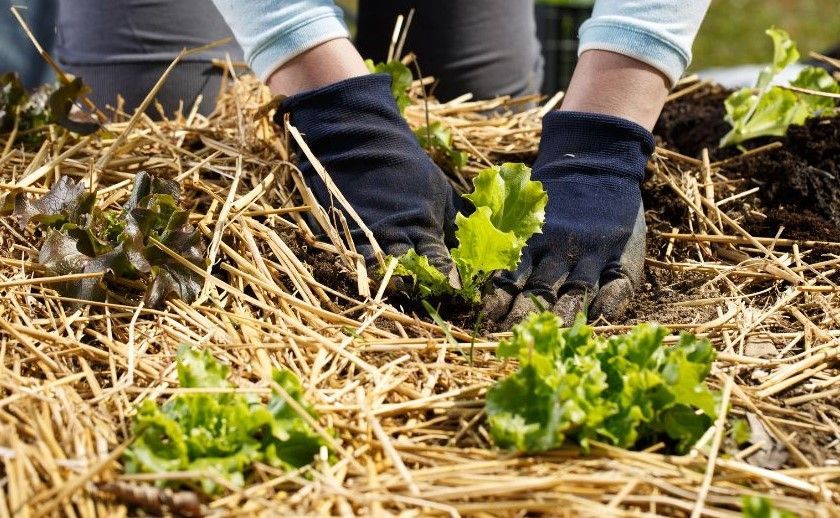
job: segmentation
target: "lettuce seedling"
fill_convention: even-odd
[[[829,97],[806,94],[771,85],[773,78],[785,68],[798,60],[799,54],[795,44],[784,30],[772,28],[766,31],[773,41],[774,47],[774,60],[759,75],[755,88],[744,88],[733,93],[725,100],[726,120],[733,128],[721,139],[720,146],[724,147],[762,136],[783,136],[791,124],[801,124],[810,117],[832,114],[837,104],[836,100]],[[824,69],[816,67],[805,67],[790,85],[815,91],[831,93],[840,93],[840,84]]]
[[[105,299],[107,279],[139,280],[145,289],[145,304],[150,307],[160,307],[166,298],[173,295],[189,303],[196,299],[202,285],[203,277],[163,251],[154,241],[158,241],[187,261],[203,270],[205,261],[199,233],[188,222],[189,212],[179,208],[180,189],[175,181],[155,178],[143,171],[136,175],[132,193],[120,210],[102,209],[95,206],[96,196],[81,183],[65,176],[59,179],[45,196],[31,201],[21,190],[11,191],[0,207],[0,215],[11,216],[22,229],[32,222],[45,232],[46,236],[39,253],[39,262],[51,275],[108,272],[112,277],[90,278],[54,285],[63,296],[76,299],[99,301]]]
[[[78,77],[62,86],[44,85],[30,92],[26,91],[17,74],[10,72],[0,75],[0,133],[7,133],[16,128],[18,139],[27,144],[39,144],[44,136],[36,131],[50,124],[57,124],[76,133],[89,134],[99,129],[99,125],[92,122],[79,122],[69,118],[69,114],[75,102],[88,89]]]
[[[249,468],[255,463],[260,462],[283,469],[293,469],[309,464],[326,443],[279,394],[274,394],[266,406],[256,395],[231,392],[198,392],[177,395],[161,406],[147,398],[139,408],[132,427],[138,437],[123,457],[126,473],[164,473],[178,471],[209,471],[237,486],[243,486]],[[178,353],[177,369],[180,388],[232,389],[234,385],[228,380],[229,368],[216,360],[208,351],[200,352],[182,346]],[[317,414],[303,399],[303,390],[297,377],[289,370],[274,370],[273,379],[296,402],[315,419]],[[201,478],[200,485],[205,494],[215,494],[222,488],[211,478]],[[179,481],[162,479],[157,484],[163,486],[177,485]]]
[[[475,206],[475,210],[469,217],[459,213],[456,217],[456,237],[460,245],[449,251],[461,278],[462,288],[456,291],[450,285],[446,276],[413,250],[400,257],[396,275],[411,277],[422,296],[436,296],[455,293],[465,300],[474,303],[479,301],[482,287],[496,270],[514,270],[518,265],[522,251],[530,237],[541,230],[544,218],[547,195],[540,182],[530,180],[531,169],[523,164],[507,163],[483,170],[473,179],[474,191],[464,196]]]
[[[607,339],[595,336],[582,314],[569,329],[563,329],[559,318],[549,312],[531,314],[523,323],[514,327],[512,338],[500,343],[497,352],[498,358],[516,358],[519,362],[518,371],[500,381],[487,392],[486,407],[491,434],[498,446],[526,452],[540,452],[560,447],[570,438],[587,451],[590,440],[594,439],[625,448],[652,443],[664,435],[675,442],[677,451],[684,452],[702,436],[716,418],[718,396],[704,383],[715,354],[709,342],[684,333],[675,347],[665,348],[662,342],[667,333],[667,329],[643,323],[628,333]]]

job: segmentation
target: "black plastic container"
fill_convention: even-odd
[[[542,46],[542,53],[544,60],[544,77],[542,92],[547,95],[552,95],[560,90],[565,90],[569,83],[577,61],[578,37],[578,31],[582,23],[590,17],[592,12],[592,6],[556,5],[536,3],[535,7],[536,11],[537,34]]]

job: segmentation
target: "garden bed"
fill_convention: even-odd
[[[645,195],[649,233],[647,278],[627,322],[596,322],[598,333],[618,333],[637,321],[653,321],[709,338],[719,353],[709,381],[732,398],[721,428],[714,428],[685,456],[668,455],[661,444],[637,453],[595,442],[588,456],[571,447],[531,457],[494,449],[485,423],[484,396],[489,386],[516,367],[493,354],[504,333],[472,335],[473,311],[452,315],[454,323],[443,329],[407,301],[390,300],[344,243],[341,222],[314,202],[288,158],[290,135],[278,131],[260,109],[271,99],[251,77],[233,81],[212,117],[191,114],[157,122],[138,116],[108,125],[108,132],[77,140],[53,128],[42,148],[24,151],[9,145],[0,159],[2,189],[42,193],[64,174],[91,182],[99,203],[118,204],[128,198],[131,180],[141,170],[180,182],[183,201],[209,247],[213,266],[197,304],[171,300],[161,309],[144,308],[130,289],[72,314],[36,265],[41,236],[0,220],[0,312],[2,372],[0,383],[0,515],[40,516],[50,512],[78,516],[137,514],[128,491],[113,490],[164,478],[125,474],[119,459],[132,440],[131,423],[136,406],[146,398],[162,401],[179,391],[174,370],[176,350],[183,342],[204,349],[231,366],[237,388],[263,396],[269,389],[265,373],[280,365],[296,372],[320,416],[319,425],[333,431],[332,456],[290,473],[258,463],[245,487],[229,487],[220,498],[203,500],[203,514],[372,515],[391,513],[446,515],[602,514],[690,515],[696,508],[709,516],[739,516],[744,495],[761,495],[804,516],[831,516],[840,504],[840,343],[837,224],[838,120],[815,120],[743,156],[719,150],[722,92],[715,86],[685,80],[672,95],[656,131],[662,144],[650,163]],[[534,99],[473,102],[465,98],[443,105],[416,98],[405,114],[414,127],[436,119],[452,130],[456,147],[471,154],[466,168],[448,172],[457,188],[466,189],[469,176],[491,163],[534,159],[542,114],[560,100],[523,110]],[[731,438],[731,422],[749,418],[753,436],[739,447]],[[311,217],[328,230],[318,241]],[[208,477],[207,473],[179,473],[176,478]]]

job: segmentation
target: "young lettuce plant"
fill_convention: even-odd
[[[211,472],[237,486],[243,486],[250,467],[259,462],[283,469],[293,469],[309,464],[326,443],[287,402],[280,394],[275,393],[266,405],[256,395],[222,391],[194,392],[179,394],[161,406],[147,398],[139,408],[132,427],[138,437],[123,457],[126,473],[164,473],[182,471]],[[228,380],[229,368],[219,362],[207,351],[201,353],[182,346],[178,353],[177,370],[180,388],[233,389],[234,385]],[[289,370],[274,370],[273,379],[294,401],[314,418],[318,415],[303,399],[303,390],[297,377]],[[206,494],[217,493],[223,488],[211,478],[202,478],[199,485]],[[157,484],[167,486],[180,485],[178,481],[161,478]]]
[[[205,262],[199,232],[188,223],[189,212],[178,207],[180,189],[175,181],[155,178],[143,171],[136,175],[133,190],[124,206],[118,210],[96,208],[96,196],[81,183],[65,176],[59,179],[46,195],[36,200],[28,199],[21,190],[11,192],[0,207],[0,215],[9,216],[23,229],[32,222],[47,234],[40,250],[38,261],[52,276],[85,273],[103,273],[103,278],[88,278],[54,285],[62,295],[73,299],[99,301],[104,300],[106,293],[106,280],[140,281],[145,291],[145,306],[159,307],[167,297],[174,295],[189,303],[195,300],[202,286],[202,277],[161,249],[155,242],[162,244],[185,260],[200,268],[204,268]]]
[[[755,88],[743,88],[730,95],[725,102],[725,120],[733,127],[721,140],[720,147],[737,144],[760,136],[783,136],[791,124],[802,124],[809,117],[828,115],[836,111],[837,100],[828,97],[802,93],[771,85],[773,79],[784,69],[798,60],[799,54],[795,44],[784,30],[773,28],[766,31],[773,41],[774,49],[773,61],[760,73]],[[810,90],[835,94],[840,93],[840,84],[824,69],[816,67],[805,67],[789,85]]]
[[[89,134],[99,129],[99,125],[92,122],[79,122],[68,118],[75,101],[88,89],[78,77],[62,86],[44,85],[30,92],[26,91],[17,74],[9,72],[0,75],[0,133],[9,133],[16,130],[16,139],[24,144],[37,145],[43,141],[44,134],[41,130],[51,124],[57,124],[76,133]]]
[[[491,434],[498,446],[531,453],[558,448],[568,439],[575,440],[586,452],[590,440],[599,440],[624,448],[631,448],[640,443],[651,444],[663,436],[670,438],[679,452],[685,452],[710,427],[717,415],[718,396],[705,384],[715,353],[709,342],[684,333],[675,346],[666,348],[663,344],[667,329],[642,323],[628,333],[607,339],[595,336],[583,315],[579,315],[571,328],[563,329],[559,318],[549,312],[531,314],[524,322],[514,327],[512,338],[500,343],[497,352],[498,358],[516,358],[519,362],[518,371],[500,381],[487,392],[486,407]]]
[[[423,125],[414,131],[415,136],[422,147],[429,152],[432,157],[438,163],[443,162],[444,165],[448,165],[451,169],[456,171],[463,167],[467,164],[468,156],[466,152],[455,149],[453,145],[453,140],[451,132],[439,121],[434,121],[428,125]]]
[[[469,217],[459,213],[456,217],[456,236],[460,245],[449,251],[461,278],[462,288],[456,291],[450,285],[446,276],[432,265],[428,259],[411,250],[400,258],[396,274],[411,277],[422,296],[435,296],[455,294],[472,303],[479,302],[482,287],[496,270],[514,270],[518,265],[523,248],[530,237],[541,230],[544,219],[547,196],[540,182],[530,180],[531,169],[523,164],[508,163],[483,170],[473,180],[474,192],[464,196],[475,206],[475,210]]]

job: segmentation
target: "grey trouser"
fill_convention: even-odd
[[[431,75],[439,80],[434,94],[444,101],[471,91],[479,100],[507,94],[516,95],[538,92],[542,84],[543,64],[536,32],[533,0],[360,0],[356,44],[363,57],[378,61],[385,60],[397,16],[408,14],[412,7],[415,11],[403,52],[415,52],[423,75]]]
[[[0,0],[0,74],[10,71],[18,72],[25,86],[32,88],[52,80],[52,72],[45,61],[41,58],[10,10],[11,6],[19,6],[19,12],[31,29],[40,45],[49,51],[53,45],[56,9],[55,0]]]
[[[63,0],[59,0],[55,55],[63,68],[68,72],[81,77],[93,89],[89,97],[100,107],[116,106],[118,93],[125,100],[124,109],[130,114],[138,106],[182,48],[195,48],[214,41],[232,37],[230,30],[210,0]],[[199,112],[207,114],[213,109],[220,87],[223,70],[212,65],[212,59],[224,59],[228,55],[235,61],[242,61],[242,50],[232,41],[186,59],[172,72],[156,98],[169,116],[183,101],[185,113],[191,108],[198,95],[203,95]],[[159,112],[152,104],[146,112],[156,118]]]
[[[533,0],[360,0],[357,45],[362,55],[378,61],[385,59],[396,17],[415,7],[415,14],[404,49],[416,53],[422,74],[438,78],[435,95],[445,100],[470,91],[479,98],[538,92],[542,81],[542,61],[535,28]],[[232,35],[210,0],[59,0],[57,57],[66,71],[80,76],[93,87],[92,99],[100,106],[115,105],[118,92],[126,100],[125,109],[130,111],[140,103],[168,64],[182,47],[193,47]],[[170,77],[157,98],[168,113],[177,108],[180,99],[189,107],[200,92],[203,96],[201,111],[206,114],[211,110],[220,85],[221,70],[210,66],[210,60],[230,54],[233,60],[242,60],[241,50],[234,44],[209,51],[182,65]]]

